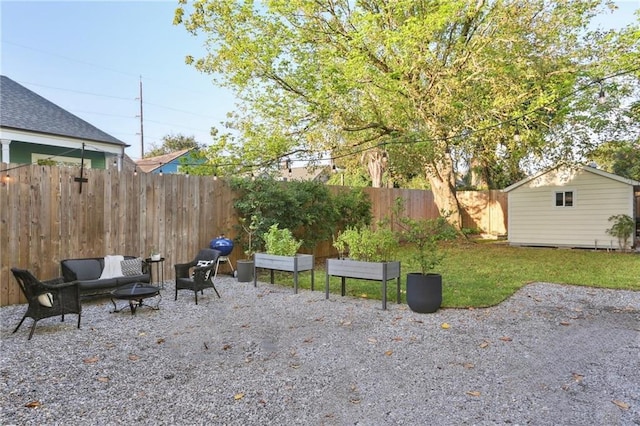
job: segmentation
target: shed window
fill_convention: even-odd
[[[574,202],[574,196],[573,191],[564,191],[562,192],[556,192],[555,195],[555,206],[560,207],[572,207]]]

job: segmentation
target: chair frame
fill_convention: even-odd
[[[38,321],[45,318],[54,317],[60,315],[63,323],[65,314],[78,314],[77,328],[80,329],[82,305],[81,307],[79,284],[76,282],[67,282],[61,277],[43,281],[38,280],[30,271],[24,269],[14,268],[10,268],[28,302],[27,310],[19,323],[12,333],[16,333],[27,317],[34,319],[29,335],[28,340],[32,338]],[[53,295],[53,300],[52,307],[43,306],[39,301],[37,297],[49,293]]]
[[[191,262],[174,265],[175,271],[175,296],[174,300],[177,300],[178,290],[190,290],[194,291],[195,300],[196,306],[198,303],[198,290],[202,295],[205,288],[213,288],[219,299],[220,295],[214,284],[215,273],[214,270],[217,265],[217,261],[220,256],[221,251],[213,249],[201,249],[196,257]],[[197,263],[202,260],[213,261],[210,265],[197,267]],[[194,274],[189,275],[192,268]]]

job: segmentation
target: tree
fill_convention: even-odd
[[[242,102],[242,107],[227,125],[239,133],[237,139],[225,138],[214,148],[250,164],[273,165],[283,156],[295,154],[314,160],[326,154],[332,158],[363,157],[376,185],[379,181],[382,157],[375,152],[383,147],[388,156],[387,170],[403,170],[395,163],[421,164],[421,172],[428,178],[436,203],[460,227],[461,221],[455,189],[458,164],[466,158],[485,168],[501,163],[501,170],[518,169],[523,161],[539,158],[552,148],[570,146],[567,135],[556,135],[557,145],[548,146],[548,135],[563,124],[575,103],[576,85],[584,79],[604,77],[606,69],[621,63],[621,56],[602,47],[617,44],[632,56],[631,41],[608,34],[586,38],[585,28],[591,18],[601,10],[601,2],[593,0],[544,1],[487,1],[343,0],[274,0],[256,5],[250,0],[196,0],[186,16],[186,0],[181,0],[173,21],[195,34],[202,32],[208,36],[207,53],[202,58],[186,57],[198,70],[215,75],[218,83],[233,89]],[[513,140],[517,129],[521,139]]]
[[[164,136],[162,139],[162,143],[161,147],[156,144],[151,144],[151,149],[145,153],[145,157],[154,157],[186,149],[190,149],[199,150],[203,149],[207,146],[196,141],[194,136],[185,136],[181,134],[170,134]]]
[[[611,173],[624,177],[640,181],[640,139],[637,143],[627,142],[609,142],[601,145],[589,154],[589,158],[595,161],[599,167]]]

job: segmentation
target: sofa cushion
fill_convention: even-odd
[[[65,281],[86,280],[97,280],[100,276],[102,272],[102,267],[99,261],[96,259],[86,258],[88,259],[73,259],[63,260],[63,274]],[[69,271],[73,276],[69,276]]]
[[[78,285],[81,292],[89,290],[101,290],[115,288],[118,286],[118,278],[111,278],[107,279],[82,280],[78,280]]]

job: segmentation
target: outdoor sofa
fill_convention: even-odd
[[[62,275],[65,282],[78,281],[81,296],[107,294],[117,287],[134,282],[150,283],[151,279],[150,265],[142,258],[134,256],[108,256],[104,257],[67,259],[60,261]],[[104,271],[106,263],[108,271]]]

